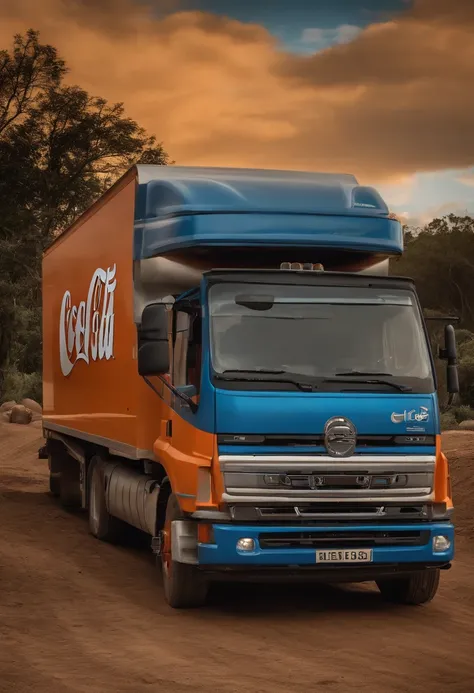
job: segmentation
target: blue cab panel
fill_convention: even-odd
[[[401,224],[390,217],[388,207],[375,189],[358,185],[355,176],[344,174],[328,174],[287,171],[138,165],[137,170],[138,185],[135,208],[135,260],[190,248],[215,246],[320,247],[386,255],[400,254],[404,248]]]
[[[439,433],[439,420],[436,395],[372,393],[309,393],[278,391],[266,392],[226,390],[217,389],[216,394],[215,432],[219,434],[290,434],[306,435],[321,434],[328,419],[334,416],[344,416],[354,423],[359,435],[434,435]],[[423,420],[417,420],[414,416],[420,411],[424,412]],[[402,414],[404,419],[397,421],[396,414]]]
[[[443,564],[452,560],[454,556],[454,526],[450,522],[424,523],[373,525],[336,525],[331,527],[318,525],[307,526],[269,525],[248,525],[220,524],[213,525],[214,544],[198,544],[198,563],[203,566],[219,565],[256,567],[261,566],[316,566],[316,547],[263,547],[261,539],[262,535],[279,537],[283,534],[293,534],[297,537],[304,537],[305,532],[314,538],[317,533],[335,533],[335,546],[321,542],[319,546],[316,538],[314,542],[318,549],[346,548],[350,549],[354,548],[354,542],[347,541],[347,547],[341,547],[341,542],[337,540],[337,533],[342,531],[357,534],[373,530],[381,536],[390,532],[419,532],[423,539],[418,545],[409,545],[405,546],[395,543],[373,547],[373,559],[372,563],[358,564],[358,567],[376,567],[381,564],[390,564],[394,565],[410,563],[429,564],[436,563]],[[433,551],[433,539],[437,534],[447,537],[451,544],[448,550],[441,552]],[[247,552],[237,549],[237,542],[241,537],[252,538],[255,543],[255,550]],[[364,542],[362,538],[357,544],[357,548],[364,549]],[[330,568],[326,563],[323,567]]]

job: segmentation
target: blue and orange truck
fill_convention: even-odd
[[[421,604],[430,601],[437,591],[441,571],[450,567],[454,549],[453,509],[448,463],[442,450],[434,357],[415,287],[410,279],[388,276],[388,262],[403,251],[403,231],[378,193],[349,175],[237,169],[135,166],[46,250],[43,265],[44,425],[51,491],[66,508],[87,509],[91,534],[104,541],[119,542],[130,525],[148,534],[162,574],[166,599],[173,608],[202,606],[213,582],[224,579],[344,582],[375,581],[385,599],[400,603]],[[447,359],[447,390],[458,391],[454,330],[447,324],[441,357]]]

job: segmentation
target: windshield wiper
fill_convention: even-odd
[[[323,382],[342,382],[368,384],[376,384],[389,386],[401,392],[411,392],[413,388],[409,386],[402,385],[394,381],[378,377],[377,376],[394,377],[389,373],[366,372],[353,370],[334,374],[336,375],[332,378],[325,378]],[[360,379],[363,376],[375,376],[375,377]]]
[[[215,378],[229,381],[234,380],[250,382],[264,382],[287,383],[292,384],[304,391],[312,392],[317,386],[307,382],[302,382],[293,377],[286,370],[260,369],[255,369],[251,370],[245,369],[237,369],[233,370],[226,370],[221,373],[215,373]],[[288,374],[288,377],[279,377]],[[277,377],[270,377],[272,376],[279,376]]]
[[[348,371],[336,373],[335,375],[336,377],[345,376],[382,376],[393,377],[393,374],[386,372],[367,371],[353,370]]]
[[[223,371],[223,374],[234,373],[246,373],[244,374],[252,373],[276,375],[287,373],[287,370],[277,369],[256,368],[254,369],[228,369]]]

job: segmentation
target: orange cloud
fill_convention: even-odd
[[[474,138],[472,134],[472,113],[474,109],[474,1],[450,0],[416,0],[414,8],[386,23],[369,26],[352,41],[303,58],[288,52],[265,28],[201,12],[170,12],[177,8],[177,0],[161,0],[154,9],[126,0],[100,2],[87,0],[4,0],[0,5],[0,46],[9,46],[13,34],[32,27],[41,31],[41,39],[57,46],[70,67],[69,80],[109,100],[125,102],[127,113],[160,139],[178,164],[255,166],[352,172],[364,180],[387,179],[441,168],[462,169],[474,164]]]

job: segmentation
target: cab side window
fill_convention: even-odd
[[[188,342],[187,359],[187,364],[186,364],[188,384],[192,385],[196,388],[197,396],[200,392],[202,356],[202,323],[200,314],[192,317],[190,333]]]
[[[187,312],[177,311],[175,317],[175,336],[173,352],[173,359],[172,382],[176,387],[192,385],[196,388],[197,395],[199,396],[201,376],[202,341],[201,320],[200,314],[196,315]]]
[[[186,313],[178,311],[175,316],[175,334],[173,354],[172,383],[177,387],[187,385],[186,363],[190,328],[190,316]]]

